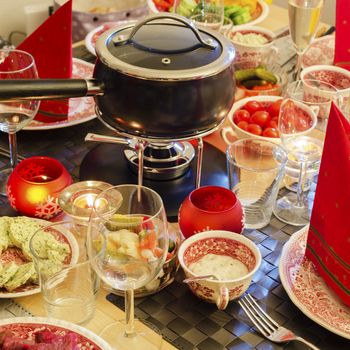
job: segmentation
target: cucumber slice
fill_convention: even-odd
[[[270,83],[275,84],[277,83],[277,77],[271,72],[263,68],[259,68],[255,69],[255,71],[256,74],[260,79],[265,80]]]

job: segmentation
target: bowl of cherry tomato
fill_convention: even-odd
[[[221,129],[221,135],[225,142],[229,144],[235,138],[241,139],[244,138],[260,138],[277,143],[281,142],[279,137],[278,126],[278,119],[280,108],[283,98],[279,96],[255,96],[251,97],[247,97],[235,102],[227,117],[230,125]]]

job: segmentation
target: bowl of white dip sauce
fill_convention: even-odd
[[[248,288],[254,274],[259,268],[261,264],[261,255],[257,246],[249,239],[240,234],[228,231],[217,230],[198,233],[186,239],[181,245],[178,254],[179,261],[187,279],[195,278],[187,283],[192,292],[198,297],[208,302],[217,304],[218,309],[224,310],[229,302],[241,296]],[[211,275],[211,278],[201,279],[198,277]]]

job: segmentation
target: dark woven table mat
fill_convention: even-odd
[[[190,350],[194,349],[205,350],[235,349],[240,350],[257,349],[261,350],[278,349],[307,349],[306,345],[295,341],[287,344],[275,344],[269,341],[258,332],[236,302],[232,301],[224,311],[218,310],[214,304],[210,304],[196,297],[182,281],[184,277],[180,269],[173,283],[158,293],[147,297],[135,299],[135,316],[157,327],[166,339],[177,348],[183,350]],[[323,350],[350,350],[350,341],[331,333],[308,318],[292,303],[281,284],[278,269],[279,260],[282,248],[292,234],[301,228],[285,224],[273,217],[269,225],[259,230],[245,230],[244,235],[256,243],[261,251],[263,259],[260,269],[253,277],[253,281],[247,292],[254,296],[266,311],[279,323],[310,341]],[[124,311],[124,298],[110,293],[106,298]],[[281,190],[280,195],[284,194],[286,190]],[[310,201],[314,192],[310,192]]]

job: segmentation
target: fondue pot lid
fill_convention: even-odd
[[[181,16],[167,13],[150,16],[135,25],[114,28],[102,34],[97,41],[96,50],[99,60],[109,68],[134,77],[153,80],[182,80],[199,79],[218,74],[232,64],[235,54],[234,48],[230,41],[217,32],[209,30],[198,30],[190,20]]]

